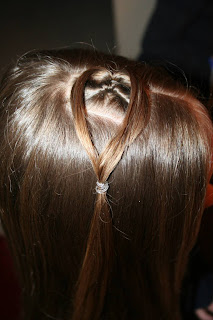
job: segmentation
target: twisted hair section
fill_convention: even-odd
[[[85,71],[76,81],[73,87],[71,95],[71,103],[76,131],[80,141],[85,148],[93,166],[94,171],[96,175],[98,185],[104,185],[121,159],[125,150],[138,136],[142,131],[148,121],[149,110],[148,109],[148,98],[143,86],[134,76],[126,73],[124,78],[127,78],[130,85],[128,89],[130,96],[127,100],[125,94],[119,94],[123,91],[118,90],[118,86],[125,86],[121,80],[123,75],[119,77],[118,72],[102,68]],[[102,312],[107,289],[110,282],[110,275],[112,271],[114,250],[113,247],[113,218],[106,192],[97,192],[96,196],[94,212],[91,224],[85,255],[77,285],[77,290],[75,300],[73,319],[99,319]],[[125,98],[127,105],[123,118],[120,122],[114,135],[105,145],[99,154],[92,140],[92,136],[88,126],[88,112],[85,101],[86,97],[85,93],[88,86],[93,86],[95,92],[94,96],[98,99],[102,100],[105,94],[112,96],[107,98],[108,108],[115,97],[120,98],[115,103],[119,106],[121,99]],[[111,121],[117,121],[112,118]],[[90,97],[90,103],[92,98]]]

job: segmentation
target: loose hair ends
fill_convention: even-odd
[[[112,271],[113,263],[113,254],[114,250],[113,243],[112,220],[110,209],[105,194],[98,194],[97,197],[93,217],[91,223],[90,229],[85,255],[77,284],[73,308],[74,310],[72,319],[75,320],[100,319],[103,309],[107,288],[110,283],[110,275]]]

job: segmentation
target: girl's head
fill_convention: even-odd
[[[85,50],[33,53],[22,57],[4,77],[1,84],[0,99],[0,208],[2,222],[14,256],[22,287],[25,319],[71,319],[75,320],[106,319],[179,319],[179,295],[188,255],[195,242],[203,210],[206,188],[211,168],[212,124],[204,108],[191,94],[174,82],[160,69],[130,61],[123,58]]]

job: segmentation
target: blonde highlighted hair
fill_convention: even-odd
[[[121,57],[107,55],[93,51],[75,49],[70,51],[36,52],[22,57],[7,73],[2,80],[0,95],[0,199],[1,219],[11,247],[23,289],[23,319],[70,319],[77,320],[118,319],[180,319],[179,303],[180,291],[189,253],[195,242],[200,223],[211,164],[212,124],[205,109],[195,98],[160,69],[131,61]],[[110,184],[106,192],[96,192],[96,182]]]

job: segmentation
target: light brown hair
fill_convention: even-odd
[[[195,242],[199,228],[211,163],[212,125],[205,109],[188,91],[172,80],[160,69],[121,58],[86,50],[36,52],[22,57],[7,73],[2,80],[0,96],[0,196],[1,218],[16,264],[23,290],[24,319],[67,319],[80,320],[113,319],[180,319],[179,303],[180,291],[189,253]],[[96,193],[96,181],[109,183],[109,190],[105,193]]]

